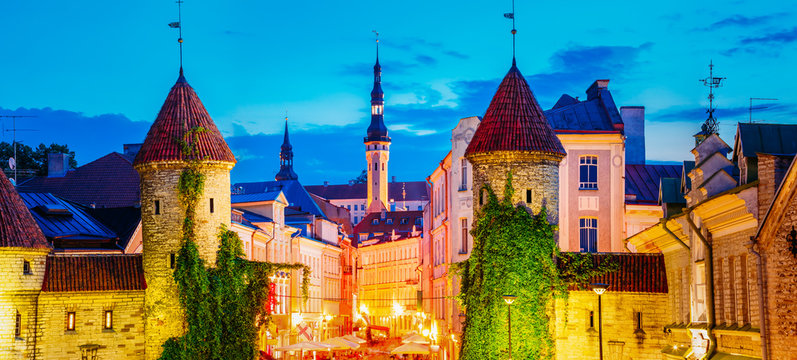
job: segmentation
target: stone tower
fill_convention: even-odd
[[[298,176],[293,169],[293,155],[292,146],[289,140],[287,116],[286,116],[284,135],[284,141],[281,146],[280,157],[280,169],[274,179],[278,181],[283,180],[298,180]]]
[[[27,208],[11,183],[4,174],[0,171],[0,296],[0,348],[3,359],[21,359],[34,358],[36,330],[36,314],[38,296],[42,287],[45,271],[47,257],[51,247]]]
[[[173,277],[177,254],[181,246],[181,229],[185,214],[178,198],[178,180],[191,159],[181,151],[180,141],[188,141],[195,150],[195,159],[199,159],[201,172],[206,176],[204,191],[198,203],[195,229],[198,249],[207,266],[214,266],[219,243],[217,237],[219,226],[230,224],[231,213],[230,202],[230,172],[236,161],[231,151],[195,92],[187,82],[181,69],[176,83],[171,89],[134,162],[134,166],[140,175],[143,248],[143,266],[147,286],[145,298],[146,359],[158,359],[162,351],[162,345],[168,338],[184,334],[184,315],[178,300],[178,289]],[[201,132],[191,131],[198,127],[205,128]]]
[[[374,68],[374,84],[371,94],[371,122],[367,130],[367,136],[363,139],[366,147],[367,175],[367,213],[377,212],[388,208],[388,170],[389,150],[391,142],[383,117],[384,101],[384,94],[381,87],[381,68],[378,58],[378,46],[377,49],[377,56]]]
[[[513,60],[511,68],[502,81],[470,143],[467,148],[465,155],[473,166],[473,178],[474,206],[477,210],[486,199],[480,190],[484,184],[489,184],[499,198],[503,198],[505,181],[508,172],[512,171],[514,195],[511,203],[524,205],[537,214],[543,205],[547,207],[550,223],[558,223],[558,203],[559,165],[566,153],[521,73]]]

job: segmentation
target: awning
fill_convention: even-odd
[[[385,326],[371,325],[369,325],[368,328],[375,330],[379,330],[387,332],[391,331],[390,330],[390,328]]]
[[[721,352],[717,352],[709,359],[714,360],[761,360],[761,358],[742,355],[725,353]]]

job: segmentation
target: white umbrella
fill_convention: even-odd
[[[360,348],[359,344],[346,339],[343,337],[334,337],[336,338],[325,339],[325,343],[332,345],[332,350],[348,350]]]
[[[409,336],[403,340],[402,339],[402,343],[411,343],[426,344],[430,344],[429,340],[428,340],[422,336],[417,334],[412,334],[414,335]]]
[[[428,345],[416,343],[406,343],[392,350],[390,354],[430,354],[430,350]]]
[[[346,335],[342,337],[349,341],[360,344],[367,343],[367,340],[363,339],[353,335]]]

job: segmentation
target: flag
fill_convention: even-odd
[[[180,22],[172,22],[167,25],[171,28],[180,28],[181,26]]]
[[[508,19],[514,19],[514,13],[504,13],[504,15],[503,16]]]

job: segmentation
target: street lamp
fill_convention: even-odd
[[[598,295],[599,325],[599,355],[600,355],[599,359],[603,360],[602,339],[602,316],[601,299],[601,295],[609,288],[610,284],[600,283],[592,283],[590,286],[593,291]]]
[[[502,297],[508,306],[508,324],[509,346],[509,360],[513,359],[512,358],[512,354],[511,331],[511,306],[516,299],[518,297],[514,295],[503,295]]]

